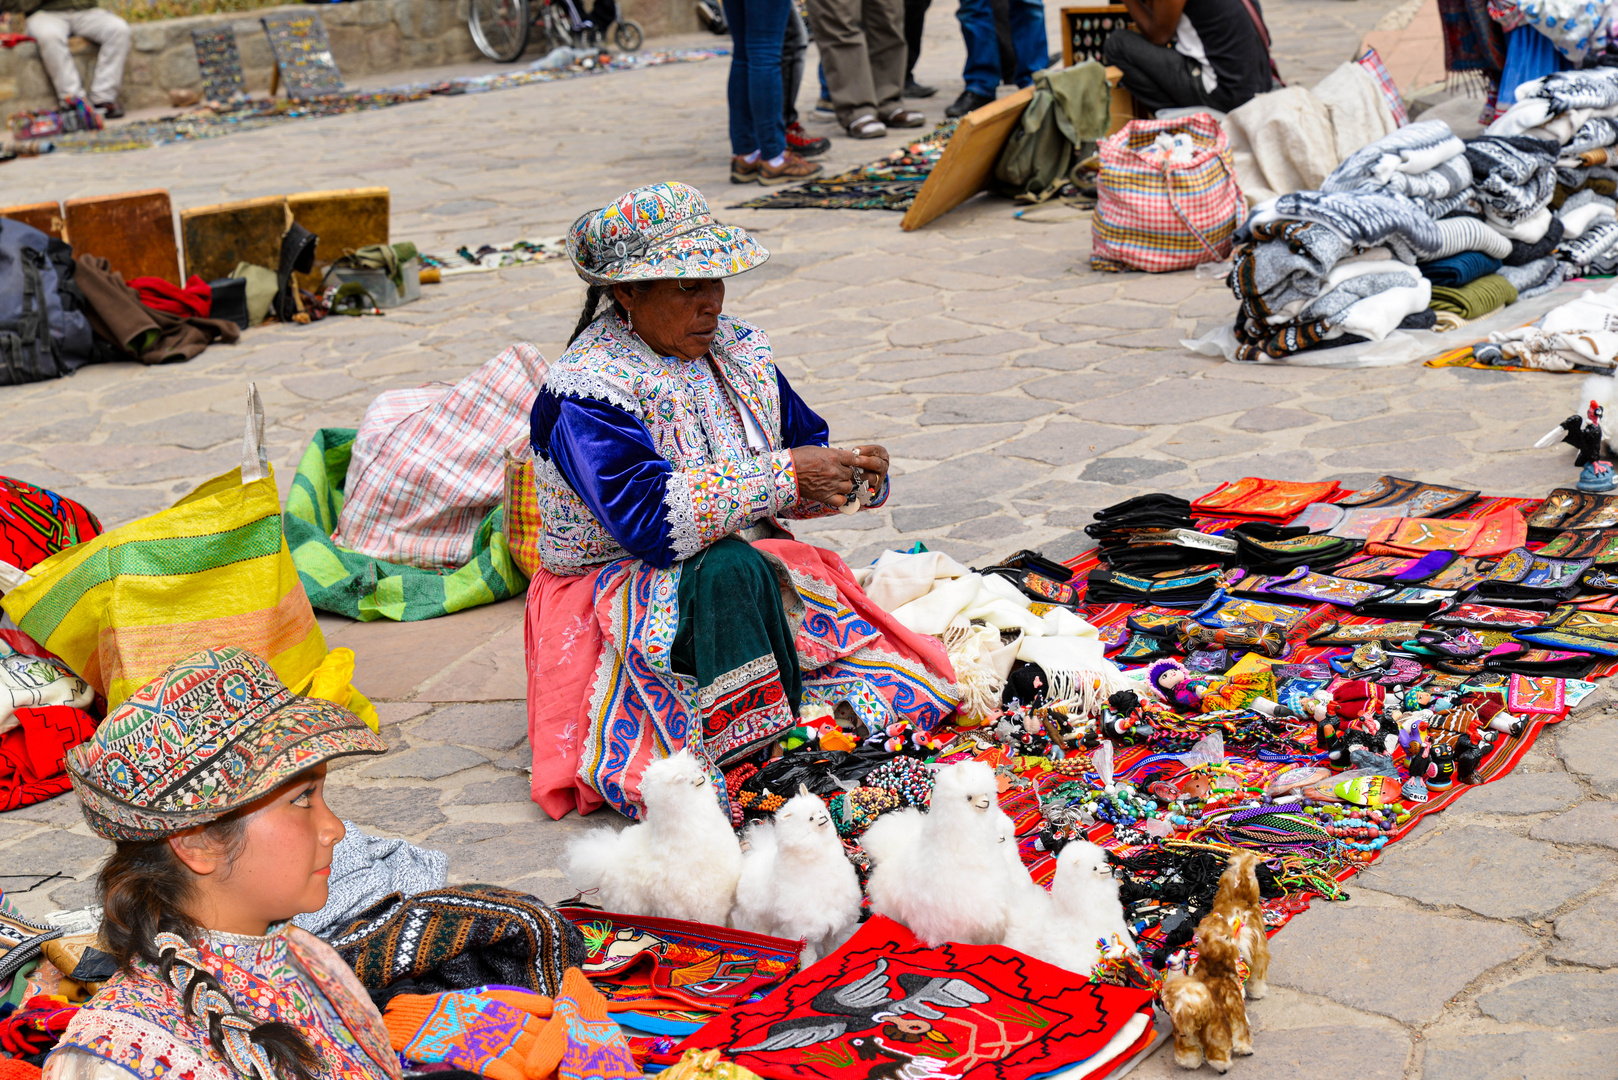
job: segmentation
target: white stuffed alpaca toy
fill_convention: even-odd
[[[997,808],[994,812],[1006,867],[1005,871],[1011,892],[1011,898],[1006,931],[1001,943],[1027,953],[1017,942],[1030,940],[1040,932],[1051,916],[1052,906],[1050,895],[1033,880],[1018,851],[1013,819]]]
[[[779,937],[804,939],[802,964],[806,967],[838,945],[841,933],[858,922],[862,896],[855,868],[845,855],[825,803],[800,784],[799,793],[776,811],[773,822],[764,822],[749,829],[732,920],[734,927]]]
[[[1102,848],[1083,840],[1068,843],[1059,855],[1051,892],[1048,913],[1042,925],[1019,926],[1016,936],[1008,935],[1005,945],[1087,978],[1103,953],[1097,943],[1104,939],[1110,952],[1115,947],[1114,936],[1129,952],[1137,951],[1122,912],[1118,885]]]
[[[949,941],[971,944],[998,944],[1006,932],[1014,896],[998,822],[996,802],[997,787],[993,769],[981,762],[962,762],[939,771],[926,815],[912,808],[881,816],[867,831],[860,842],[875,864],[867,885],[873,910],[899,921],[931,947]]]
[[[731,908],[742,866],[741,848],[706,771],[688,749],[648,765],[641,778],[642,821],[616,832],[606,827],[575,838],[567,844],[565,872],[573,887],[581,892],[596,891],[595,900],[609,911],[723,925]]]

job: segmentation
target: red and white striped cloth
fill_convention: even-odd
[[[503,448],[527,429],[532,403],[549,367],[537,346],[518,342],[451,387],[444,383],[382,392],[366,411],[354,443],[334,541],[341,546],[384,560],[432,569],[461,567],[471,559],[477,530],[488,513],[502,502],[504,487]]]

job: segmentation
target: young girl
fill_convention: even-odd
[[[322,800],[327,761],[342,755],[382,753],[386,744],[349,711],[328,702],[293,696],[263,660],[239,648],[200,652],[161,674],[114,710],[90,740],[68,754],[68,771],[92,830],[118,843],[98,877],[104,912],[102,941],[121,969],[74,1017],[44,1069],[47,1080],[148,1080],[176,1076],[202,1080],[398,1080],[401,1071],[379,1014],[349,968],[327,945],[286,920],[325,905],[332,851],[345,829]]]

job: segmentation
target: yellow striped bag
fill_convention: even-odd
[[[503,526],[513,561],[531,579],[542,565],[539,554],[544,527],[538,511],[537,492],[534,474],[534,456],[526,431],[504,449],[505,484]]]
[[[279,494],[261,446],[263,415],[256,388],[250,384],[242,466],[205,483],[170,508],[64,550],[35,566],[23,583],[8,591],[0,605],[27,633],[62,659],[113,707],[175,662],[206,647],[243,646],[264,658],[294,692],[308,693],[319,672],[319,696],[343,704],[375,726],[375,709],[347,683],[353,655],[341,649],[331,657],[283,538]]]

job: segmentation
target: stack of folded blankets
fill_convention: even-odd
[[[1188,501],[1166,494],[1152,494],[1135,497],[1095,513],[1096,522],[1086,527],[1085,532],[1099,542],[1103,564],[1089,574],[1088,594],[1094,602],[1149,602],[1171,606],[1197,606],[1214,593],[1220,571],[1235,559],[1235,542],[1195,531]]]

